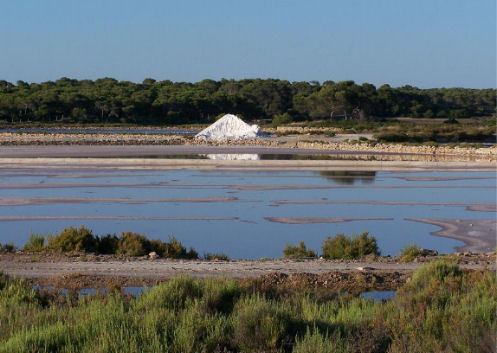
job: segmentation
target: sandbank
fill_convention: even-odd
[[[431,232],[432,235],[460,240],[466,244],[464,246],[456,247],[456,250],[461,251],[484,252],[494,251],[496,247],[497,222],[495,219],[487,220],[477,219],[473,220],[445,219],[405,218],[405,220],[430,224],[440,227],[441,229],[437,231]]]

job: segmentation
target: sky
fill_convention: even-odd
[[[0,0],[0,79],[11,81],[41,82],[61,78],[94,79],[106,77],[139,82],[146,78],[194,82],[206,79],[235,78],[275,78],[297,81],[353,80],[359,83],[368,82],[379,86],[386,83],[396,87],[408,84],[422,88],[441,87],[496,88],[496,0],[208,0]]]

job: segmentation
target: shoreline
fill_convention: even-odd
[[[297,150],[316,150],[326,154],[331,151],[379,154],[387,153],[396,154],[417,154],[446,159],[462,159],[466,160],[479,159],[497,160],[497,146],[472,148],[461,146],[451,147],[442,145],[438,146],[422,145],[411,145],[380,143],[371,141],[344,141],[337,137],[328,137],[320,135],[294,135],[282,137],[270,137],[247,140],[225,141],[209,141],[197,140],[179,135],[122,134],[80,133],[71,134],[11,133],[2,132],[0,136],[0,146],[4,148],[8,146],[96,146],[118,146],[122,147],[133,146],[154,146],[163,147],[167,146],[202,147],[231,147],[235,146],[257,148],[284,148],[293,150],[292,155]]]
[[[334,170],[349,170],[415,171],[422,170],[437,171],[441,170],[462,171],[496,171],[496,163],[491,160],[440,160],[420,157],[419,160],[402,160],[406,155],[393,154],[389,155],[363,155],[364,159],[344,159],[357,157],[353,153],[341,154],[331,151],[338,159],[308,159],[298,160],[294,159],[278,160],[270,159],[254,160],[187,159],[184,154],[234,153],[277,153],[282,154],[325,153],[319,150],[265,149],[245,147],[241,148],[217,148],[207,147],[195,148],[187,147],[170,149],[166,146],[160,147],[160,150],[154,149],[155,153],[159,152],[168,158],[150,158],[151,153],[150,146],[128,146],[124,148],[116,146],[86,146],[82,150],[81,146],[26,146],[24,147],[4,147],[0,149],[0,169],[42,169],[51,170],[55,169],[72,170],[158,170],[192,169],[201,170],[324,170],[330,168]],[[171,158],[172,154],[186,158]]]

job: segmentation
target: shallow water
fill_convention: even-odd
[[[382,254],[396,255],[407,244],[415,243],[421,247],[435,249],[442,253],[452,252],[461,242],[451,239],[433,236],[429,233],[440,229],[436,226],[404,220],[411,218],[495,219],[494,213],[467,210],[466,205],[473,203],[495,203],[495,174],[491,172],[347,172],[339,171],[203,171],[197,170],[143,171],[85,171],[69,172],[34,170],[0,170],[0,243],[12,242],[21,247],[29,238],[31,232],[42,234],[56,234],[66,227],[85,225],[99,235],[131,231],[166,240],[170,236],[175,236],[187,247],[193,246],[200,254],[222,252],[233,258],[281,257],[283,249],[287,243],[295,244],[302,239],[312,249],[319,250],[324,238],[338,233],[357,234],[366,231],[377,238]],[[349,219],[349,222],[297,224],[283,223],[296,218]]]
[[[396,291],[392,290],[384,290],[380,291],[369,291],[361,293],[358,295],[366,299],[371,299],[375,301],[380,302],[391,300],[395,298]],[[153,286],[126,286],[122,288],[122,293],[125,295],[131,295],[135,297],[139,296],[145,292],[153,289]],[[98,293],[107,293],[108,289],[104,287],[102,288],[83,288],[77,291],[80,297],[94,296]],[[42,286],[36,285],[32,288],[38,291],[44,290],[56,292],[55,286]],[[67,288],[60,288],[56,290],[64,295],[70,292]]]
[[[360,296],[366,299],[372,299],[379,302],[386,301],[394,299],[396,292],[397,291],[370,291],[366,292],[361,292]]]

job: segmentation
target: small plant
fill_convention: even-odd
[[[380,252],[378,248],[376,239],[374,237],[370,236],[368,232],[364,232],[360,235],[350,237],[343,234],[337,234],[334,238],[328,237],[323,241],[322,248],[322,257],[329,259],[355,259],[362,258],[368,255],[380,255]]]
[[[207,253],[202,257],[206,260],[213,261],[228,261],[230,260],[228,256],[229,255],[227,255],[223,253]]]
[[[437,147],[440,145],[437,142],[433,141],[427,141],[423,143],[424,146],[433,147]]]
[[[45,239],[43,236],[32,233],[29,240],[24,246],[24,250],[27,251],[40,252],[45,250],[45,244],[44,246]]]
[[[1,243],[0,246],[0,253],[9,253],[14,252],[15,248],[15,247],[12,243],[8,243],[3,245]]]
[[[422,255],[422,252],[420,248],[415,244],[409,244],[411,245],[406,245],[402,250],[400,255],[401,257],[400,261],[403,262],[408,262],[412,261],[418,256]]]
[[[298,246],[292,246],[288,243],[283,251],[283,254],[284,258],[312,258],[316,257],[316,253],[312,250],[307,248],[304,242],[300,241]]]
[[[287,112],[283,113],[285,114],[281,114],[274,116],[274,117],[272,121],[272,126],[275,127],[282,125],[285,125],[291,123],[293,120],[292,116]]]
[[[452,117],[450,117],[450,118],[443,121],[444,124],[459,124],[459,122],[456,118]]]
[[[369,139],[363,136],[360,136],[359,139],[359,141],[369,141]]]

